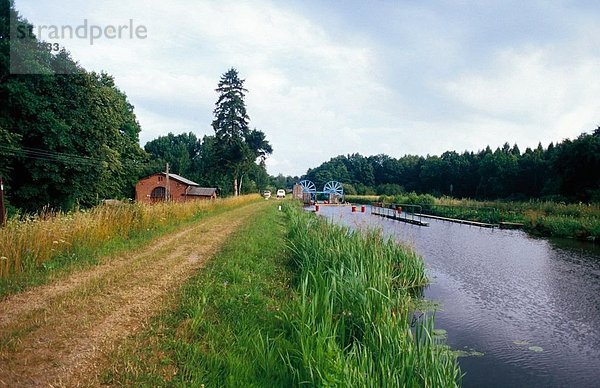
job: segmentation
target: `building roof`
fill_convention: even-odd
[[[187,195],[196,196],[211,196],[216,195],[217,190],[218,189],[214,188],[196,187],[192,187],[187,191]]]
[[[190,186],[198,186],[200,185],[196,183],[179,175],[171,173],[169,173],[169,179],[173,179]],[[166,176],[166,174],[165,172],[161,172],[157,174],[161,174]]]

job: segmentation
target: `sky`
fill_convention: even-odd
[[[600,123],[600,1],[301,1],[292,1],[78,0],[14,0],[18,12],[36,26],[79,26],[86,23],[102,27],[126,25],[143,26],[147,32],[142,37],[100,38],[90,44],[89,39],[45,39],[63,44],[77,61],[89,71],[104,71],[114,76],[117,86],[128,95],[141,126],[140,145],[162,135],[193,131],[198,137],[214,134],[211,124],[217,95],[215,89],[221,75],[232,67],[237,69],[248,90],[246,101],[251,127],[264,131],[274,150],[266,165],[269,174],[300,175],[339,154],[438,155],[448,150],[472,151],[516,143],[522,149],[576,137],[583,132],[592,132]]]

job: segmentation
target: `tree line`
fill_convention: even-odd
[[[311,180],[319,187],[329,180],[335,180],[345,183],[345,193],[350,194],[365,194],[394,195],[406,192],[429,193],[437,196],[446,195],[465,198],[522,200],[536,198],[566,201],[589,201],[600,202],[600,126],[591,133],[584,133],[573,140],[567,139],[556,144],[551,143],[545,148],[540,144],[535,148],[526,148],[523,153],[515,143],[512,147],[507,143],[493,151],[489,146],[478,152],[462,152],[448,151],[439,156],[421,156],[411,155],[395,158],[383,154],[366,157],[359,154],[343,155],[335,157],[315,168],[309,170],[303,178]]]
[[[268,183],[264,160],[273,151],[263,132],[250,128],[244,101],[246,90],[236,70],[232,68],[221,77],[216,90],[218,96],[212,126],[215,134],[198,139],[193,133],[162,136],[150,142],[142,149],[139,144],[140,127],[134,112],[134,108],[109,74],[88,71],[78,64],[64,48],[56,54],[44,43],[31,34],[11,42],[11,17],[15,22],[12,31],[30,30],[33,26],[15,10],[13,0],[0,0],[0,129],[0,174],[4,179],[9,208],[35,212],[45,206],[56,209],[71,209],[76,206],[92,206],[107,198],[133,198],[134,185],[140,177],[164,170],[168,161],[172,171],[207,186],[218,187],[224,195],[257,190]],[[19,62],[19,74],[11,73],[11,59]]]
[[[106,198],[133,198],[134,185],[140,177],[164,170],[168,162],[171,171],[206,186],[218,187],[223,195],[256,192],[268,188],[290,188],[300,177],[268,176],[264,160],[273,150],[264,133],[250,127],[244,100],[247,91],[236,69],[232,68],[223,74],[217,84],[212,134],[198,138],[194,133],[168,134],[149,141],[143,149],[139,144],[140,127],[132,105],[109,74],[86,71],[64,50],[53,54],[45,44],[31,35],[10,44],[11,15],[18,28],[30,29],[31,24],[16,11],[12,0],[0,0],[0,174],[3,178],[10,207],[34,212],[43,207],[70,209],[76,206],[91,206]],[[320,188],[329,180],[344,182],[346,193],[395,195],[406,191],[482,199],[512,199],[545,198],[579,201],[600,201],[600,127],[590,134],[583,133],[578,138],[523,151],[508,144],[493,150],[489,147],[478,152],[446,152],[439,156],[408,155],[398,158],[382,155],[365,157],[359,154],[340,155],[307,172],[302,178],[313,180]],[[11,57],[19,59],[24,74],[11,74],[10,69]]]

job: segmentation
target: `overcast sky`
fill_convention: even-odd
[[[80,26],[85,19],[98,26],[138,24],[147,27],[147,39],[98,39],[92,46],[87,39],[60,40],[86,70],[105,71],[115,76],[117,86],[128,95],[142,128],[141,145],[161,135],[191,131],[200,136],[213,133],[211,126],[218,79],[229,67],[237,68],[249,91],[246,102],[251,126],[265,132],[275,151],[267,162],[270,174],[300,175],[336,155],[359,152],[364,155],[384,153],[396,157],[408,154],[439,154],[447,150],[476,150],[509,142],[524,147],[571,138],[600,126],[600,1],[255,1],[128,0],[78,1],[16,0],[16,9],[34,25]]]

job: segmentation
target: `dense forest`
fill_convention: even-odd
[[[359,154],[337,156],[317,167],[309,170],[304,178],[312,181],[320,188],[329,180],[336,180],[345,183],[345,192],[349,194],[368,194],[393,195],[408,192],[427,193],[465,198],[486,199],[509,199],[518,200],[534,198],[574,201],[600,201],[600,126],[592,134],[584,133],[574,140],[565,140],[544,148],[540,143],[536,149],[527,148],[523,153],[517,145],[511,146],[507,143],[494,150],[488,147],[478,152],[464,152],[460,154],[454,151],[445,152],[440,156],[421,156],[407,155],[398,159],[385,155],[379,155],[366,157]]]

